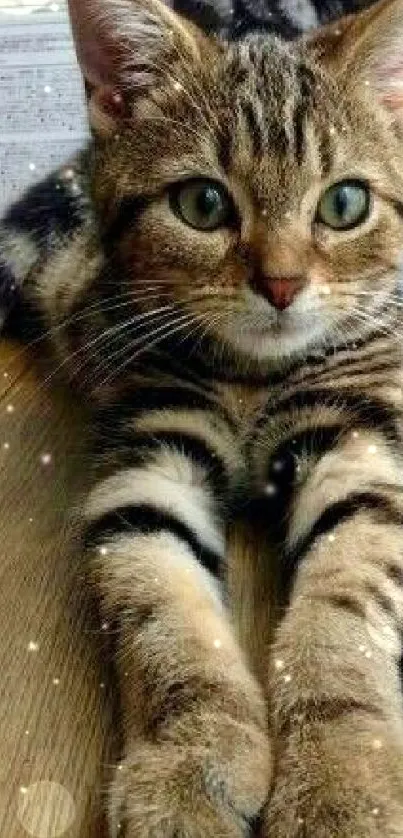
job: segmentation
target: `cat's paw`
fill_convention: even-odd
[[[348,725],[328,725],[324,723],[300,730],[299,734],[290,738],[281,754],[269,803],[264,814],[260,838],[403,838],[403,747],[397,731],[396,741],[387,741],[371,731],[364,733],[358,724],[356,731]]]
[[[252,825],[267,798],[269,782],[269,744],[266,735],[253,726],[234,722],[223,731],[219,741],[211,742],[208,748],[201,731],[186,743],[183,736],[181,745],[166,738],[161,742],[133,743],[122,765],[118,767],[110,795],[111,837],[123,835],[127,838],[246,838],[251,835]]]

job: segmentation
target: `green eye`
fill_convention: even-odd
[[[186,224],[198,230],[211,231],[228,224],[233,220],[234,212],[232,201],[225,188],[217,182],[212,180],[194,179],[176,185],[171,192],[170,199],[172,209]]]
[[[331,186],[323,195],[318,205],[316,220],[329,227],[336,230],[349,230],[361,224],[368,216],[370,209],[370,192],[368,187],[364,182],[356,180],[345,180]]]

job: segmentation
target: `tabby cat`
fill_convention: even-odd
[[[157,0],[71,0],[70,8],[78,55],[86,81],[93,142],[75,163],[36,188],[4,218],[1,236],[3,286],[21,288],[24,318],[48,330],[60,363],[92,405],[97,436],[96,479],[86,505],[86,549],[106,621],[114,628],[125,749],[111,786],[109,806],[112,837],[122,828],[127,838],[239,838],[259,832],[262,838],[403,838],[403,711],[399,666],[403,619],[401,262],[403,250],[403,0],[384,0],[369,10],[290,43],[259,33],[231,43],[209,36]],[[253,497],[266,519],[260,553],[275,564],[280,586],[281,617],[261,684],[253,675],[228,617],[226,535],[237,510]],[[57,212],[45,214],[58,192]]]

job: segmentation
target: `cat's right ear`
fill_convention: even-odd
[[[306,42],[331,72],[333,76],[341,81],[345,89],[367,95],[374,95],[392,116],[397,124],[403,125],[403,0],[379,0],[365,10],[337,21],[307,37]]]
[[[121,121],[125,119],[133,104],[133,99],[147,95],[147,91],[156,86],[165,74],[171,77],[175,70],[201,60],[201,37],[195,27],[175,13],[162,0],[68,0],[70,16],[78,60],[85,80],[88,93],[90,123],[96,133],[106,135],[116,132]]]

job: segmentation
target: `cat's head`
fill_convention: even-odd
[[[79,59],[87,82],[90,117],[95,138],[92,191],[105,244],[120,266],[125,289],[144,313],[161,308],[160,334],[167,324],[180,335],[206,333],[242,357],[263,360],[305,353],[315,344],[342,342],[379,323],[397,295],[403,240],[403,0],[385,0],[355,18],[346,19],[291,45],[262,35],[231,45],[212,39],[157,0],[69,0]]]

